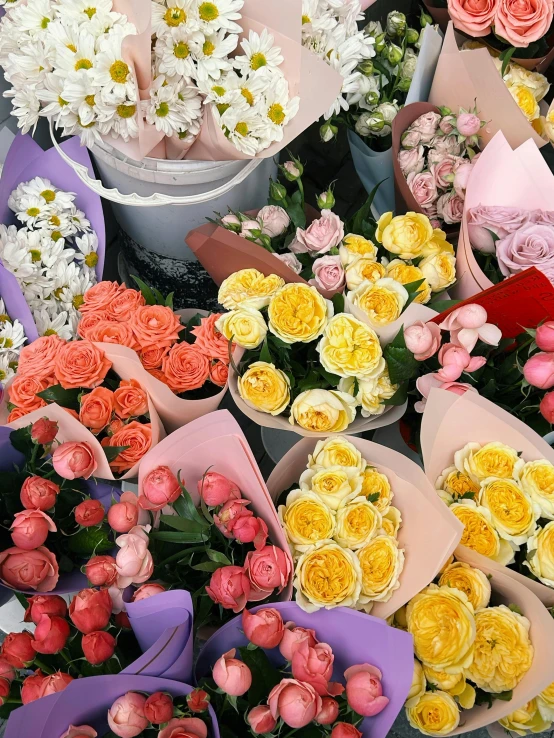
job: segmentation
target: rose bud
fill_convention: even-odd
[[[308,645],[307,640],[293,646],[292,667],[292,674],[295,679],[310,684],[321,697],[328,695],[334,696],[342,693],[345,689],[342,685],[330,682],[333,673],[334,655],[330,646],[324,643],[319,643],[312,647]]]
[[[362,734],[354,725],[347,723],[342,722],[336,724],[331,733],[330,738],[362,738]]]
[[[219,473],[213,472],[207,472],[202,479],[198,481],[198,492],[208,507],[218,507],[223,505],[231,499],[239,499],[241,495],[239,488],[236,484]]]
[[[28,599],[28,606],[25,612],[24,618],[24,622],[34,622],[37,626],[42,615],[57,616],[64,619],[67,615],[67,603],[60,595],[36,595]]]
[[[84,725],[82,726],[76,726],[70,725],[68,729],[60,738],[97,738],[97,733],[92,727]]]
[[[253,513],[245,508],[250,504],[250,501],[241,499],[231,499],[221,509],[218,514],[214,515],[214,521],[218,529],[226,538],[234,538],[234,527],[240,517],[253,517]]]
[[[207,734],[206,723],[199,718],[190,717],[188,718],[175,718],[169,721],[166,727],[159,732],[157,738],[205,738]]]
[[[139,516],[138,506],[128,502],[121,502],[113,504],[109,509],[107,515],[108,523],[113,530],[120,533],[128,533],[138,522],[138,514]]]
[[[543,397],[540,403],[539,407],[540,411],[543,416],[549,423],[554,424],[554,392],[547,392]]]
[[[330,725],[336,721],[339,713],[339,705],[337,701],[331,697],[325,696],[322,699],[322,705],[321,709],[316,716],[315,721],[321,725]]]
[[[269,706],[265,705],[260,705],[251,709],[247,716],[247,721],[253,733],[258,734],[262,734],[271,733],[275,727],[277,723],[276,719],[272,715]]]
[[[284,723],[290,727],[296,729],[304,727],[313,721],[321,709],[322,702],[320,697],[309,684],[305,684],[294,679],[282,679],[280,683],[273,688],[268,697],[268,703],[272,716],[277,720],[280,716]]]
[[[243,610],[242,617],[242,626],[246,636],[253,644],[262,648],[274,648],[279,645],[283,637],[284,631],[284,626],[282,618],[279,612],[272,608],[266,608],[254,614],[250,613],[247,609]]]
[[[53,520],[45,513],[39,510],[25,510],[15,514],[10,531],[14,545],[24,550],[33,550],[43,545],[45,542],[49,532],[56,532],[57,528]]]
[[[31,430],[31,439],[36,444],[46,446],[50,444],[55,440],[58,430],[58,424],[56,421],[52,421],[47,418],[41,418],[33,423]]]
[[[36,627],[32,644],[35,651],[41,654],[57,654],[64,648],[70,633],[70,627],[68,622],[59,616],[51,616],[44,614]]]
[[[148,473],[143,482],[139,497],[139,504],[143,509],[152,511],[159,510],[177,500],[181,494],[181,489],[179,482],[175,476],[167,466],[161,466]]]
[[[37,476],[33,476],[25,479],[21,489],[20,496],[21,502],[26,509],[36,509],[46,511],[54,507],[60,487],[52,481]]]
[[[114,653],[116,645],[116,640],[114,636],[107,632],[103,631],[96,631],[82,636],[81,644],[82,648],[85,657],[88,662],[93,665],[98,665],[110,659]]]
[[[247,576],[242,568],[237,566],[224,566],[216,570],[212,575],[209,585],[206,586],[206,592],[215,603],[220,605],[226,609],[232,609],[234,613],[239,613],[244,609],[250,593],[250,584]]]
[[[554,386],[554,353],[538,353],[531,357],[525,364],[523,368],[523,373],[526,380],[532,386],[542,389],[549,389]]]
[[[149,696],[146,701],[144,707],[144,714],[151,724],[159,724],[169,722],[173,717],[173,700],[170,694],[162,692],[156,692]]]
[[[246,693],[252,684],[252,675],[248,666],[243,662],[234,658],[237,649],[232,649],[220,657],[213,667],[212,676],[218,687],[231,696],[240,696]]]
[[[24,679],[21,689],[21,698],[24,705],[34,701],[39,698],[41,686],[45,676],[40,670],[36,670],[34,674]]]
[[[132,602],[140,601],[151,597],[166,591],[164,587],[160,584],[156,583],[146,583],[138,588],[134,593],[132,597]]]
[[[0,656],[0,678],[4,679],[10,683],[15,679],[16,675],[15,669],[11,663],[4,658]]]
[[[210,697],[207,692],[199,688],[195,688],[186,698],[188,708],[194,713],[200,713],[207,710],[210,702]]]
[[[240,543],[253,543],[257,551],[266,545],[268,534],[268,527],[262,519],[249,516],[243,516],[238,519],[233,527],[233,537]]]
[[[121,738],[134,738],[142,733],[148,727],[149,722],[144,713],[144,707],[147,699],[144,695],[134,692],[128,692],[115,700],[108,712],[108,724],[113,733]]]
[[[99,525],[103,522],[105,515],[105,510],[100,500],[86,499],[77,506],[74,511],[76,523],[84,527],[90,527]]]
[[[5,679],[0,677],[0,705],[4,705],[4,699],[8,697],[11,689],[11,683]]]
[[[58,671],[53,674],[44,677],[39,690],[39,698],[63,691],[73,680],[73,677],[66,673]]]
[[[85,573],[89,582],[94,586],[103,587],[109,587],[114,584],[117,578],[116,562],[114,557],[107,555],[102,555],[91,558],[85,566]]]
[[[70,604],[69,611],[69,615],[75,627],[83,633],[88,634],[98,630],[102,630],[108,625],[112,612],[112,602],[108,590],[84,589],[74,596]]]
[[[96,470],[98,465],[95,459],[93,451],[89,444],[85,442],[66,442],[57,447],[52,456],[52,462],[55,470],[59,475],[65,479],[72,480],[78,478],[88,479],[93,475]]]
[[[119,628],[130,630],[131,628],[131,624],[128,615],[125,611],[121,611],[115,615],[114,620],[115,625]]]
[[[17,669],[28,668],[35,658],[35,651],[32,645],[33,637],[29,632],[24,631],[20,633],[12,633],[8,634],[2,644],[0,651],[2,657]]]
[[[546,321],[546,322],[538,326],[536,330],[535,341],[539,349],[546,352],[554,352],[554,321]]]
[[[288,662],[292,662],[292,656],[296,644],[306,640],[311,648],[316,645],[318,641],[314,630],[300,627],[296,627],[294,622],[290,621],[284,625],[284,630],[282,639],[279,645],[279,649],[281,654]]]
[[[389,703],[389,699],[382,694],[381,674],[380,670],[373,666],[368,664],[363,664],[350,667],[345,672],[347,702],[352,709],[359,714],[365,717],[371,717],[376,715],[382,711]]]

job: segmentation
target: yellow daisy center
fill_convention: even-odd
[[[1,314],[0,317],[0,323],[10,323],[11,325],[11,321],[8,315],[6,314]]]
[[[33,249],[28,253],[30,253],[32,262],[35,263],[41,261],[41,254],[40,250]]]
[[[4,348],[11,348],[13,347],[13,343],[12,339],[5,337],[7,338],[0,339],[1,343]]]
[[[54,242],[56,242],[62,238],[63,236],[61,232],[57,230],[51,233],[51,237]]]
[[[93,66],[92,62],[89,59],[83,58],[77,61],[75,65],[75,70],[78,71],[82,69],[88,70],[92,68]]]
[[[242,88],[241,91],[242,96],[244,97],[249,105],[252,106],[254,105],[254,97],[251,91],[246,88]]]
[[[310,17],[306,15],[302,15],[302,25],[310,23],[311,21]]]
[[[68,104],[60,95],[58,98],[58,102],[61,108],[67,105]]]
[[[61,225],[61,221],[59,217],[60,216],[54,215],[50,217],[50,224],[55,226],[59,226]]]
[[[66,45],[66,49],[67,47],[71,52],[75,53],[77,52],[77,48],[74,44],[70,43]]]
[[[60,288],[56,288],[53,293],[56,299],[60,299],[63,291],[64,289],[64,287],[58,287]]]
[[[0,381],[4,381],[6,379],[7,373],[2,370],[0,370]]]
[[[82,11],[88,16],[89,20],[95,15],[97,11],[96,8],[92,7],[90,7]]]
[[[44,336],[57,335],[57,333],[55,330],[51,329],[47,329],[43,334]]]
[[[225,104],[221,103],[219,104],[216,105],[216,106],[220,115],[222,115],[229,109],[230,105],[229,104]]]
[[[91,107],[93,107],[95,104],[95,95],[87,95],[85,98],[85,102]]]
[[[117,83],[122,84],[126,82],[130,71],[128,66],[123,60],[118,60],[111,65],[110,70],[110,75],[113,81]]]
[[[119,117],[126,119],[132,118],[136,112],[136,105],[130,105],[120,104],[117,108],[117,113]]]
[[[27,210],[27,215],[29,215],[31,217],[36,217],[40,214],[40,210],[39,209],[35,207],[32,207]]]
[[[90,252],[90,253],[86,255],[84,260],[86,265],[91,268],[94,268],[98,263],[98,256],[96,252]]]
[[[185,42],[180,42],[174,45],[174,54],[176,58],[181,59],[185,59],[189,57],[190,53],[189,47]]]
[[[41,22],[41,27],[42,29],[46,29],[51,19],[47,17],[43,17],[42,21]]]
[[[164,20],[166,24],[170,27],[176,27],[185,22],[187,18],[186,14],[184,10],[177,7],[168,8],[164,16]]]
[[[54,201],[56,197],[55,193],[53,190],[47,189],[40,193],[41,197],[48,203],[50,203]]]
[[[250,64],[251,68],[255,71],[267,65],[267,60],[264,54],[260,52],[256,52],[251,56]]]
[[[211,56],[215,50],[215,45],[211,42],[208,40],[206,40],[203,45],[203,51],[204,55],[209,56]]]
[[[75,295],[73,298],[72,303],[75,309],[79,309],[82,305],[84,303],[84,299],[83,295]]]
[[[221,96],[220,97],[224,95],[226,91],[222,86],[214,86],[213,88],[212,86],[212,90],[217,96]]]
[[[203,2],[199,8],[199,15],[202,20],[207,22],[216,20],[219,16],[219,11],[217,7],[214,3],[208,2]]]
[[[166,117],[169,113],[169,107],[168,103],[164,102],[162,102],[158,107],[156,110],[156,115],[159,117]]]
[[[282,106],[277,103],[272,104],[268,111],[268,117],[271,121],[277,125],[282,125],[284,122],[286,116]]]
[[[235,127],[235,130],[239,135],[244,137],[248,135],[249,131],[249,129],[247,123],[243,122],[238,122]]]

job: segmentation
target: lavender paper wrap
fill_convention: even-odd
[[[29,343],[32,342],[38,338],[38,332],[30,309],[27,303],[15,276],[10,272],[0,263],[0,298],[4,300],[7,314],[13,320],[18,319],[23,326],[26,337]]]
[[[188,695],[194,688],[177,681],[148,676],[120,675],[110,675],[79,679],[72,681],[64,691],[35,701],[12,712],[7,724],[3,738],[60,738],[70,725],[92,725],[101,737],[108,729],[106,713],[116,699],[130,690],[152,694],[157,691],[169,692],[173,697]],[[209,738],[220,738],[216,715],[210,706],[209,712],[212,722]]]
[[[385,738],[405,702],[412,683],[414,664],[412,636],[406,632],[389,627],[384,621],[348,608],[338,608],[331,610],[320,610],[314,613],[306,613],[295,602],[276,602],[269,606],[279,611],[284,621],[292,621],[298,626],[314,629],[318,640],[331,646],[335,656],[333,680],[344,683],[344,671],[350,666],[367,663],[377,666],[382,672],[383,693],[390,701],[386,708],[375,717],[365,719],[360,727],[364,738]],[[212,666],[222,654],[233,648],[247,645],[248,641],[242,630],[242,618],[239,616],[226,624],[211,637],[200,653],[196,667],[196,680],[210,674]],[[278,666],[284,662],[277,648],[268,652],[271,660]],[[251,609],[253,613],[268,606],[262,605]]]

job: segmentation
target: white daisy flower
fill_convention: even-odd
[[[221,30],[209,36],[199,36],[192,41],[192,46],[196,64],[196,72],[198,79],[208,80],[209,79],[219,80],[223,72],[231,71],[232,65],[228,58],[235,50],[238,44],[238,35],[234,34],[228,34],[225,30]]]
[[[43,103],[43,107],[40,113],[42,117],[52,118],[59,124],[60,119],[71,111],[67,101],[64,99],[62,94],[65,83],[65,79],[61,76],[55,73],[48,73],[44,79],[44,86],[36,91],[38,99]]]
[[[153,33],[159,37],[171,29],[181,27],[186,25],[189,30],[195,30],[197,14],[195,11],[196,0],[167,0],[167,2],[157,3],[152,3],[152,25]]]
[[[117,33],[103,39],[101,52],[97,55],[93,71],[94,81],[102,90],[102,96],[106,99],[105,94],[112,94],[123,102],[128,98],[133,99],[136,92],[136,81],[129,65],[124,61],[122,53],[122,36]]]
[[[81,270],[77,270],[77,273],[69,276],[67,282],[60,290],[56,290],[56,296],[65,311],[73,309],[78,310],[82,305],[84,301],[84,296],[87,291],[95,282],[89,273],[85,273]],[[75,265],[69,264],[68,269]]]
[[[274,38],[265,28],[260,35],[251,30],[248,39],[244,39],[241,43],[241,47],[245,54],[234,58],[234,67],[244,76],[255,74],[269,74],[280,73],[279,66],[283,63],[284,58],[281,54],[281,49],[274,45]]]
[[[12,323],[7,321],[0,323],[0,350],[18,351],[23,346],[26,341],[26,338],[22,324],[17,320]]]
[[[134,103],[130,101],[126,101],[115,106],[107,104],[101,100],[98,105],[100,130],[103,135],[111,135],[115,138],[121,137],[125,141],[139,137],[138,117],[137,114],[138,106]]]
[[[63,136],[70,136],[75,135],[80,136],[82,144],[91,149],[96,143],[101,141],[101,135],[98,124],[95,120],[86,125],[84,125],[77,115],[72,112],[64,117],[61,122],[63,126],[62,133]]]
[[[268,140],[267,127],[264,129],[258,112],[246,104],[238,104],[228,107],[221,116],[215,107],[212,111],[228,138],[238,150],[250,156],[255,156],[261,149],[261,141]]]
[[[66,75],[72,72],[78,72],[81,70],[92,70],[96,61],[96,44],[94,36],[84,29],[80,29],[78,37],[78,42],[76,46],[72,44],[57,48],[56,65],[60,72]]]
[[[79,23],[86,23],[92,21],[97,14],[103,15],[108,14],[112,11],[113,7],[112,0],[59,0],[61,6],[60,10],[65,17],[73,19]]]
[[[48,30],[48,39],[51,50],[56,55],[59,49],[64,48],[76,53],[79,43],[80,28],[77,22],[71,19],[67,19],[64,15],[52,21],[49,25]]]
[[[87,232],[91,230],[91,223],[87,218],[84,212],[76,208],[73,203],[69,209],[68,208],[68,213],[78,230],[82,232]]]
[[[75,253],[75,260],[80,263],[82,263],[91,269],[95,269],[98,263],[98,256],[97,252],[98,248],[98,238],[96,233],[89,233],[75,239],[76,250]]]
[[[50,56],[47,51],[43,43],[39,41],[23,43],[16,53],[9,54],[9,63],[16,74],[10,74],[10,78],[17,84],[19,76],[24,80],[26,84],[42,85],[47,75],[52,69]]]
[[[4,244],[2,250],[2,262],[5,268],[17,277],[18,279],[23,281],[40,276],[40,272],[32,260],[32,256],[27,249],[27,241],[22,242],[19,237],[15,240],[11,240]]]
[[[49,24],[54,19],[54,9],[50,0],[32,0],[31,4],[19,5],[13,9],[12,16],[13,20],[17,23],[21,30],[25,31],[32,35],[41,34],[45,33]]]
[[[248,77],[241,77],[232,70],[225,78],[225,84],[229,89],[240,93],[250,107],[256,106],[261,102],[263,94],[267,88],[267,78],[262,75],[252,75]]]
[[[42,199],[46,204],[58,209],[66,209],[72,207],[74,201],[76,196],[74,192],[67,192],[60,190],[48,179],[37,176],[31,180],[21,184],[16,191],[24,195],[36,196]]]
[[[43,308],[33,312],[33,316],[39,336],[57,335],[64,340],[69,341],[75,337],[75,333],[70,326],[68,322],[69,315],[68,311],[63,310],[58,313]]]
[[[235,22],[241,19],[240,11],[244,5],[244,0],[199,0],[197,10],[200,29],[207,35],[212,34],[222,29],[232,33],[241,33],[242,29],[240,25]]]
[[[162,74],[153,82],[151,92],[151,97],[149,101],[142,101],[143,109],[145,113],[147,122],[155,126],[157,130],[162,132],[167,136],[171,136],[180,130],[181,126],[186,123],[181,108],[181,104],[174,88],[170,85],[164,86],[165,78]]]
[[[52,207],[42,198],[38,195],[34,195],[24,194],[21,198],[19,204],[20,209],[16,212],[16,216],[19,221],[29,227],[34,227],[38,220],[48,218],[52,213]]]
[[[267,91],[264,97],[264,102],[259,104],[263,114],[264,123],[271,127],[271,137],[273,141],[278,141],[282,140],[284,126],[288,124],[296,115],[299,109],[300,101],[299,97],[289,99],[289,94],[288,83],[285,78],[278,78]]]
[[[159,72],[170,76],[177,75],[187,77],[191,77],[195,75],[196,67],[192,52],[194,44],[202,43],[204,36],[199,32],[192,33],[184,26],[180,26],[176,28],[173,28],[159,39],[156,44],[156,54],[160,57],[159,68]]]
[[[87,125],[97,119],[97,97],[99,97],[100,89],[95,79],[94,70],[79,69],[81,70],[69,74],[64,86],[62,94],[62,98],[71,106],[72,111],[78,115],[83,125]]]
[[[0,383],[5,385],[15,374],[15,369],[17,365],[11,358],[10,352],[2,352],[0,355]]]

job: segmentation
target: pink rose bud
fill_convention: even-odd
[[[252,517],[253,513],[245,508],[251,503],[247,500],[237,499],[232,499],[225,503],[218,514],[214,515],[214,521],[216,526],[225,537],[230,538],[234,538],[233,529],[240,517]]]
[[[10,683],[16,678],[16,673],[13,665],[8,662],[6,658],[0,657],[0,678],[4,679]]]
[[[440,347],[441,343],[441,332],[439,326],[432,322],[424,323],[421,321],[417,321],[404,330],[404,337],[408,350],[412,352],[417,361],[424,361],[428,359],[436,353]]]
[[[82,502],[76,507],[74,512],[76,523],[84,527],[91,527],[99,525],[103,522],[105,515],[105,510],[102,504],[99,500],[87,499]]]
[[[84,589],[74,596],[70,604],[69,611],[70,618],[77,629],[83,633],[87,634],[96,631],[103,630],[109,623],[112,612],[112,602],[109,593],[107,589],[98,590],[92,589]]]
[[[245,634],[249,641],[257,646],[270,649],[277,647],[283,638],[284,630],[284,626],[282,618],[279,612],[272,608],[266,608],[254,614],[247,610],[243,610],[242,619],[242,626]]]
[[[299,275],[303,268],[301,263],[298,259],[294,253],[287,252],[283,254],[273,254],[273,256],[277,258],[281,261],[295,273]]]
[[[144,716],[153,724],[159,724],[169,722],[173,717],[173,699],[171,695],[163,692],[156,692],[149,696],[146,701],[144,707]]]
[[[117,585],[121,590],[132,584],[143,584],[151,578],[154,567],[152,556],[148,549],[149,541],[148,534],[142,526],[135,526],[129,533],[119,536],[116,540],[119,550],[116,557],[116,565],[118,573]]]
[[[269,706],[265,705],[260,705],[250,710],[246,718],[251,729],[254,734],[265,734],[272,733],[277,723],[276,719],[272,715]]]
[[[48,536],[49,532],[56,532],[57,528],[53,520],[45,513],[39,510],[25,510],[15,514],[10,530],[13,544],[23,550],[33,550],[43,545]]]
[[[82,726],[76,726],[70,725],[68,729],[60,738],[97,738],[97,733],[92,727],[84,725]]]
[[[353,725],[348,723],[340,722],[335,725],[331,733],[330,738],[362,738],[362,733]]]
[[[212,676],[217,686],[227,694],[234,696],[240,696],[244,694],[249,690],[252,683],[252,675],[248,666],[243,662],[234,658],[237,649],[232,649],[220,657],[213,667]]]
[[[212,575],[209,585],[206,586],[206,592],[215,603],[220,605],[226,609],[231,609],[236,613],[241,612],[244,608],[250,594],[250,584],[247,576],[242,568],[237,566],[225,566],[216,570]]]
[[[334,694],[334,686],[329,684],[333,671],[334,656],[330,645],[323,643],[318,643],[312,647],[308,646],[307,639],[293,646],[292,665],[293,678],[311,685],[320,696]],[[343,688],[340,684],[338,693],[342,692]]]
[[[194,713],[199,713],[204,712],[208,709],[210,701],[210,697],[208,693],[200,688],[196,688],[186,697],[188,708]]]
[[[57,422],[49,420],[48,418],[42,418],[34,422],[31,428],[31,438],[34,443],[45,446],[50,444],[55,440],[58,430],[58,426]]]
[[[52,481],[36,476],[26,477],[21,489],[20,496],[21,502],[26,509],[36,509],[46,511],[54,507],[58,495],[60,491],[60,487]]]
[[[45,676],[40,670],[36,670],[34,674],[25,678],[22,684],[21,691],[21,697],[23,705],[24,705],[39,699],[41,689]]]
[[[114,653],[116,645],[116,640],[113,635],[105,631],[96,631],[82,636],[81,644],[83,653],[87,661],[93,665],[98,665],[110,659]]]
[[[280,717],[287,726],[297,729],[304,727],[313,721],[322,708],[321,698],[310,685],[301,682],[295,679],[282,679],[280,683],[273,688],[268,697],[268,703],[272,715],[276,720]]]
[[[538,353],[531,357],[525,364],[523,370],[524,377],[529,384],[540,389],[549,389],[554,386],[554,353]]]
[[[72,480],[78,478],[88,479],[93,475],[98,466],[93,453],[92,449],[88,443],[84,442],[68,442],[60,445],[54,452],[52,458],[52,462],[55,470],[59,475],[65,479]]]
[[[537,327],[535,338],[535,341],[539,349],[546,352],[554,352],[554,321],[548,321]]]
[[[468,137],[475,135],[481,130],[481,120],[477,115],[470,113],[460,113],[457,118],[457,128],[460,135]]]
[[[138,506],[128,502],[121,502],[113,504],[109,509],[107,515],[108,523],[113,530],[120,533],[126,533],[138,523],[138,519],[139,513]]]
[[[318,643],[314,630],[295,626],[294,622],[290,621],[285,624],[282,640],[279,645],[279,649],[281,654],[288,662],[292,662],[292,658],[296,644],[305,640],[311,648]]]
[[[258,214],[258,220],[261,225],[262,233],[272,238],[282,235],[287,229],[290,223],[290,218],[287,212],[281,206],[269,205],[262,208]]]
[[[121,738],[134,738],[142,733],[148,727],[149,722],[144,713],[144,707],[147,699],[144,695],[134,692],[128,692],[115,700],[108,712],[108,724],[111,731]]]
[[[111,587],[115,582],[117,577],[116,562],[114,557],[107,555],[101,555],[91,558],[85,566],[85,573],[91,585],[99,587]]]
[[[208,507],[219,507],[231,500],[240,498],[240,490],[236,484],[222,475],[216,472],[208,472],[202,479],[198,481],[198,492]]]
[[[368,664],[362,664],[348,668],[345,673],[345,677],[347,681],[346,688],[346,695],[349,706],[356,712],[365,717],[375,716],[383,710],[389,702],[388,698],[383,696],[381,681],[382,676],[380,670],[373,666]]]
[[[59,567],[55,555],[43,545],[33,550],[24,550],[17,547],[13,547],[6,549],[0,553],[0,581],[15,589],[24,590],[34,589],[40,592],[48,592],[54,589],[59,579]]]
[[[63,691],[73,680],[73,677],[66,673],[58,671],[53,674],[44,677],[39,690],[39,698],[40,698]]]
[[[331,697],[325,696],[322,699],[322,707],[315,719],[316,722],[321,725],[329,725],[334,723],[337,719],[339,712],[339,706],[337,701]]]
[[[320,290],[332,292],[342,291],[346,284],[346,274],[342,264],[340,256],[326,255],[315,260],[312,265],[312,269],[314,273],[314,278],[308,282]]]
[[[16,669],[21,669],[28,668],[35,658],[36,653],[32,645],[33,637],[29,632],[24,631],[20,633],[9,633],[3,641],[0,651],[2,657]]]
[[[190,717],[186,718],[174,718],[159,732],[157,738],[207,738],[207,730],[206,723],[199,718]]]
[[[222,218],[221,221],[224,226],[229,229],[239,231],[241,226],[240,220],[237,216],[232,213],[229,213]]]
[[[42,615],[38,624],[36,627],[32,644],[35,651],[41,654],[56,654],[63,649],[70,634],[70,627],[68,622],[59,616],[54,616]]]
[[[249,543],[253,543],[257,551],[264,547],[267,541],[268,533],[268,528],[264,521],[260,518],[256,518],[252,516],[244,516],[237,519],[232,532],[235,539],[239,542],[244,544]]]
[[[132,602],[137,602],[149,598],[166,591],[165,587],[160,584],[156,583],[146,583],[139,587],[134,593],[132,598]]]
[[[298,179],[302,173],[299,166],[293,161],[288,161],[282,166],[291,179],[292,180]]]
[[[139,496],[139,505],[146,510],[160,510],[167,505],[171,504],[177,500],[181,494],[181,489],[179,482],[175,476],[167,466],[161,466],[148,473],[143,482],[142,489]]]
[[[545,394],[540,403],[540,411],[544,418],[550,423],[554,423],[554,392],[550,392]]]

